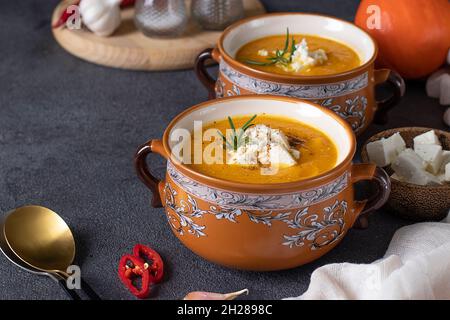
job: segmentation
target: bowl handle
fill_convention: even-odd
[[[146,161],[147,156],[151,153],[156,153],[162,156],[167,159],[167,155],[163,147],[161,140],[150,140],[145,144],[139,147],[138,151],[136,152],[134,160],[134,164],[137,174],[140,179],[151,191],[153,195],[152,202],[152,206],[155,208],[159,208],[163,207],[161,197],[160,186],[164,184],[164,181],[162,181],[151,174]]]
[[[369,199],[361,201],[355,201],[355,220],[354,227],[360,229],[366,229],[368,226],[368,216],[374,211],[382,207],[388,200],[391,188],[390,177],[383,169],[376,166],[375,164],[354,164],[352,170],[352,183],[356,183],[360,181],[367,180],[374,181],[377,186],[377,193],[371,196]]]
[[[374,120],[375,124],[383,125],[387,123],[388,119],[387,115],[390,110],[400,102],[401,98],[405,95],[406,89],[406,85],[404,79],[397,72],[387,69],[374,70],[375,84],[378,85],[385,83],[389,84],[393,92],[391,96],[383,100],[377,101],[377,109]]]
[[[208,72],[206,68],[206,62],[210,60],[215,60],[218,64],[220,61],[220,55],[217,49],[208,48],[201,52],[198,56],[195,62],[195,71],[198,78],[208,91],[208,97],[210,100],[216,98],[215,87],[216,81]]]

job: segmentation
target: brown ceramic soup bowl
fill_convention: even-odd
[[[376,122],[382,124],[386,122],[387,111],[395,105],[404,94],[405,86],[403,79],[396,73],[386,69],[374,70],[374,63],[378,53],[377,45],[370,35],[363,30],[351,23],[331,17],[313,14],[291,13],[274,13],[249,18],[239,21],[226,29],[220,39],[216,48],[206,50],[198,56],[196,64],[196,72],[200,80],[208,89],[210,98],[238,95],[253,94],[269,94],[290,96],[308,100],[319,104],[333,111],[349,122],[356,134],[363,132],[375,118]],[[292,34],[309,34],[331,39],[343,43],[352,48],[358,53],[362,62],[361,66],[347,72],[321,76],[306,76],[282,75],[256,70],[240,62],[235,59],[237,51],[244,45],[256,39],[272,35],[280,35],[286,32],[287,27]],[[375,87],[384,83],[391,85],[394,94],[389,98],[378,102],[375,97]],[[220,65],[217,81],[206,72],[205,63],[212,58]]]
[[[293,268],[317,259],[335,247],[355,223],[366,224],[366,215],[384,204],[388,197],[390,188],[389,176],[381,169],[372,164],[352,164],[355,148],[355,136],[348,123],[326,108],[294,98],[275,96],[252,95],[211,100],[188,109],[176,117],[166,129],[162,140],[150,140],[139,148],[135,157],[135,165],[139,178],[153,193],[152,207],[164,207],[170,227],[181,242],[198,255],[210,261],[232,268],[260,271],[276,270]],[[338,149],[338,160],[333,169],[318,176],[301,181],[275,184],[263,184],[241,183],[206,176],[179,162],[171,151],[177,141],[170,141],[171,134],[178,129],[193,130],[195,119],[207,123],[233,116],[262,113],[287,117],[300,121],[325,133],[332,139]],[[367,201],[356,201],[354,197],[354,183],[362,180],[372,180],[378,185],[378,192]],[[167,173],[164,180],[159,180],[151,174],[146,159],[150,153],[156,153],[167,159]]]

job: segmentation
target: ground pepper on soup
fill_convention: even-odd
[[[239,49],[235,59],[255,69],[271,73],[285,75],[312,76],[330,75],[345,72],[361,66],[361,60],[359,56],[353,49],[346,45],[337,41],[317,36],[297,34],[291,36],[288,30],[286,35],[275,35],[257,39],[246,44]]]
[[[236,130],[236,141],[230,134],[230,119],[223,119],[210,123],[203,127],[203,139],[202,143],[203,159],[206,153],[216,157],[215,151],[220,150],[222,154],[219,163],[208,163],[204,161],[200,164],[188,164],[189,167],[198,172],[208,176],[230,181],[258,184],[268,184],[292,182],[314,177],[330,170],[336,165],[338,154],[337,148],[333,142],[326,134],[315,128],[290,118],[266,114],[258,114],[257,117],[249,115],[235,117],[231,120]],[[250,118],[254,118],[245,132],[241,134],[240,129],[244,124],[248,123]],[[214,138],[205,132],[219,132],[221,133]],[[210,146],[215,145],[221,148],[214,149]],[[194,159],[194,148],[192,148],[192,159]],[[268,141],[264,142],[267,136]],[[196,144],[192,140],[192,145]]]

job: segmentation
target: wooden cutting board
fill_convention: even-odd
[[[214,47],[222,32],[202,30],[194,21],[190,21],[184,36],[172,39],[160,39],[147,37],[137,30],[133,23],[134,8],[122,9],[122,24],[111,37],[101,37],[97,36],[84,27],[79,30],[70,30],[66,28],[51,29],[56,40],[68,52],[80,58],[96,64],[118,68],[138,70],[172,70],[192,68],[196,57],[201,51],[209,47]],[[246,16],[251,16],[264,13],[265,9],[259,0],[244,0]],[[61,13],[70,4],[70,0],[64,0],[55,8],[52,19],[52,24],[60,17]]]

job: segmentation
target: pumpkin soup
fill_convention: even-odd
[[[289,118],[266,114],[241,116],[215,121],[209,124],[203,128],[203,134],[211,129],[220,134],[216,141],[202,141],[203,154],[214,142],[220,146],[219,150],[223,153],[221,158],[227,160],[216,163],[208,164],[204,161],[200,164],[189,164],[188,166],[200,173],[216,178],[238,182],[261,184],[281,183],[297,181],[319,175],[333,168],[337,160],[337,151],[336,147],[330,138],[322,132],[310,126]]]
[[[267,72],[284,75],[314,76],[329,75],[345,72],[360,66],[361,62],[359,55],[352,49],[346,45],[333,40],[311,35],[304,35],[298,34],[290,36],[288,30],[286,35],[280,35],[270,36],[255,40],[245,45],[237,52],[236,59],[241,62],[255,69]]]

